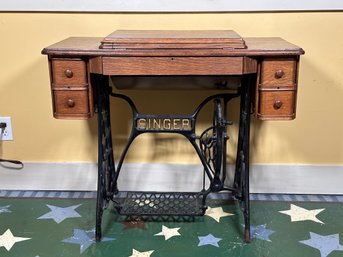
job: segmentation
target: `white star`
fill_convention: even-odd
[[[150,257],[150,255],[155,251],[151,250],[153,251],[140,252],[134,249],[132,251],[132,255],[128,257]]]
[[[47,205],[50,209],[51,211],[38,218],[39,219],[54,219],[56,223],[60,223],[64,220],[68,218],[72,218],[81,217],[81,215],[75,211],[76,208],[82,205],[80,203],[79,205],[75,205],[67,207],[59,207],[51,205]]]
[[[10,213],[13,211],[9,210],[10,205],[6,205],[8,206],[0,206],[0,214],[3,213]]]
[[[223,217],[230,216],[234,215],[234,214],[226,212],[223,211],[222,207],[218,207],[214,208],[208,207],[207,211],[206,211],[205,215],[209,216],[218,222],[220,222],[220,218]]]
[[[18,242],[28,240],[32,238],[17,237],[13,236],[12,231],[11,233],[10,229],[7,229],[5,233],[4,234],[0,236],[0,247],[2,246],[6,248],[7,251],[9,251],[16,242]]]
[[[322,209],[308,210],[292,204],[291,205],[290,210],[280,211],[278,212],[291,216],[291,221],[293,222],[298,221],[311,220],[318,223],[325,224],[317,218],[316,219],[316,215],[326,209]]]
[[[162,231],[159,233],[155,234],[155,236],[164,236],[165,238],[165,240],[167,240],[172,237],[175,236],[180,236],[180,233],[177,231],[181,228],[180,227],[176,228],[169,228],[163,225],[162,226]]]

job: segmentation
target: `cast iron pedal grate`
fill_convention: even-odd
[[[131,216],[199,216],[204,215],[206,209],[205,202],[205,198],[204,194],[196,192],[125,192],[122,198],[123,192],[119,195],[122,197],[114,199],[117,204],[116,208],[119,214]]]

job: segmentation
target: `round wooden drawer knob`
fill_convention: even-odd
[[[275,73],[275,77],[278,79],[282,78],[284,76],[284,72],[281,68],[279,71],[278,69]]]
[[[276,100],[274,103],[273,107],[275,107],[273,108],[277,110],[280,109],[283,103],[279,100]]]
[[[71,99],[68,99],[67,103],[68,107],[73,108],[75,105],[75,101]]]
[[[66,69],[64,73],[66,77],[71,78],[73,77],[73,71],[70,69]]]

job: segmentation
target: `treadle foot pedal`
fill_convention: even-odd
[[[131,191],[129,192],[120,192],[119,196],[114,198],[115,207],[120,215],[137,216],[203,216],[207,208],[204,204],[205,203],[206,195],[198,192],[143,192]]]

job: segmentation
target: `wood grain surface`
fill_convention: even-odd
[[[281,119],[289,120],[295,118],[295,112],[296,104],[295,106],[296,98],[296,91],[259,91],[259,106],[257,111],[257,115],[259,119],[266,120],[278,120],[276,119],[283,120]],[[281,103],[281,105],[278,109],[276,105],[277,101]]]
[[[192,49],[213,49],[217,48],[220,49],[227,48],[242,49],[246,48],[245,42],[237,33],[232,30],[157,30],[116,30],[101,41],[101,48],[116,49]]]
[[[117,31],[105,38],[79,37],[71,37],[43,49],[41,53],[49,55],[49,60],[52,60],[51,71],[55,117],[88,117],[93,111],[92,87],[89,83],[91,73],[114,76],[225,76],[251,74],[257,74],[256,86],[253,99],[257,118],[278,120],[295,118],[298,65],[300,55],[304,54],[303,49],[280,38],[242,38],[236,33],[232,31]],[[236,49],[231,46],[245,43],[246,47]],[[115,49],[100,49],[101,42],[109,48],[115,47]],[[75,105],[71,107],[67,103],[71,99]]]
[[[43,49],[42,52],[44,54],[62,56],[122,56],[291,56],[304,54],[303,49],[280,38],[243,38],[247,46],[247,49],[235,49],[234,51],[231,49],[199,49],[191,50],[187,49],[185,50],[179,49],[175,50],[171,49],[167,50],[118,50],[100,49],[99,47],[103,38],[97,37],[70,37]]]
[[[243,57],[103,57],[103,74],[106,75],[236,75],[243,74]]]
[[[261,86],[275,86],[279,87],[288,86],[292,86],[294,87],[296,79],[296,72],[297,58],[265,58],[262,63],[261,72]]]
[[[86,118],[90,117],[90,112],[88,99],[88,90],[53,90],[54,100],[54,116],[57,118],[68,118],[68,117],[72,118],[76,117],[81,118]],[[74,106],[70,106],[67,101],[74,101]]]
[[[67,58],[63,59],[65,60],[58,59],[56,60],[52,60],[53,83],[57,85],[83,85],[87,84],[87,75],[86,62],[81,60],[70,60]],[[66,71],[70,71],[72,73],[71,77],[66,76]]]

